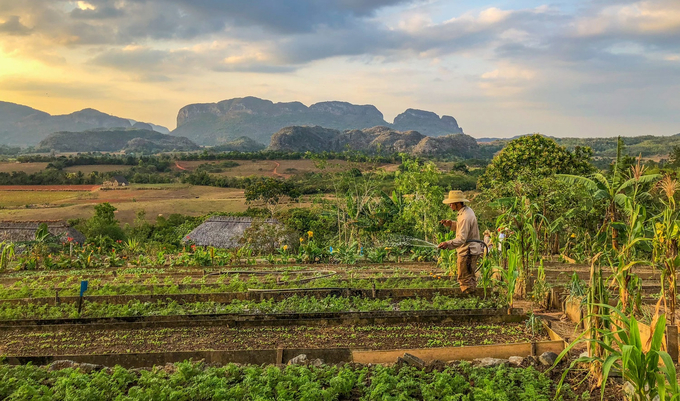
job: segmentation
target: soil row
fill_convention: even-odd
[[[308,326],[240,328],[214,327],[144,329],[112,329],[102,330],[80,327],[47,331],[29,332],[17,330],[3,332],[3,341],[0,345],[0,354],[18,356],[65,355],[215,350],[244,350],[282,348],[340,348],[344,347],[379,350],[407,348],[420,348],[502,344],[547,340],[546,334],[532,332],[525,323],[471,323],[459,324],[453,323],[431,324],[414,323],[394,325],[337,326],[330,327]]]

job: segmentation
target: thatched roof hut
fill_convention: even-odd
[[[66,221],[0,221],[0,242],[26,242],[35,240],[36,232],[41,224],[46,224],[50,234],[58,238],[60,241],[65,242],[70,239],[76,243],[84,243],[86,240],[85,236],[77,230],[70,226]]]
[[[211,246],[219,248],[237,248],[240,246],[239,241],[242,237],[244,233],[253,224],[253,219],[249,217],[236,217],[214,216],[207,219],[206,221],[184,237],[183,242],[188,242],[190,241],[199,246]],[[275,219],[268,219],[262,222],[272,224],[279,224]]]

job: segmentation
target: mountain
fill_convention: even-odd
[[[190,151],[200,149],[197,145],[188,139],[159,133],[148,129],[124,128],[115,128],[111,129],[100,129],[77,132],[71,132],[65,131],[53,133],[39,143],[37,147],[37,151],[80,152],[116,152],[120,151],[144,153],[154,153],[168,151]]]
[[[428,111],[413,109],[409,109],[395,117],[392,127],[397,130],[401,131],[416,130],[421,133],[428,136],[437,136],[446,135],[454,133],[463,133],[463,130],[458,125],[457,121],[452,116],[442,116],[440,119],[437,114]]]
[[[385,121],[382,113],[374,105],[355,105],[347,102],[331,101],[316,103],[308,107],[299,102],[275,103],[271,101],[254,97],[246,97],[226,100],[216,103],[191,104],[180,109],[177,118],[177,127],[171,134],[187,137],[202,145],[217,145],[244,136],[265,143],[269,142],[272,134],[285,127],[292,126],[321,126],[335,130],[362,129],[378,126],[383,126],[405,131],[412,130],[420,130],[434,136],[444,135],[462,132],[455,119],[449,116],[438,117],[435,113],[420,110],[408,109],[397,117],[394,124],[390,124]]]
[[[129,128],[133,126],[131,120],[114,116],[89,108],[65,115],[52,115],[29,107],[7,102],[0,102],[0,143],[13,146],[33,146],[52,133],[60,131],[82,131],[100,128]],[[169,132],[167,128],[141,123],[150,126],[156,130]]]
[[[426,136],[416,131],[397,131],[385,126],[379,126],[358,130],[347,130],[343,131],[315,126],[292,126],[281,129],[272,136],[268,150],[304,152],[309,151],[314,152],[333,151],[340,152],[348,149],[387,153],[402,152],[410,153],[414,155],[450,155],[468,158],[477,156],[479,146],[474,138],[461,133],[435,137]]]
[[[264,149],[267,147],[265,145],[250,138],[245,136],[243,136],[232,141],[219,145],[210,148],[211,151],[216,152],[229,152],[233,151],[244,152],[256,152]]]

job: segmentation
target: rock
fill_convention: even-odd
[[[413,366],[421,369],[425,367],[426,363],[421,359],[411,354],[407,353],[405,353],[402,358],[405,363],[411,366]]]
[[[162,370],[168,374],[173,374],[177,371],[177,367],[172,363],[166,363],[161,370]]]
[[[310,365],[319,368],[325,365],[323,360],[319,358],[313,360],[308,364]]]
[[[308,364],[308,360],[306,354],[302,354],[295,357],[288,361],[287,365],[304,365]]]
[[[525,362],[529,365],[527,366],[534,366],[538,364],[538,358],[534,356],[529,356],[525,358]]]
[[[519,356],[511,356],[508,360],[511,365],[517,366],[521,366],[524,361],[524,358]]]
[[[102,365],[86,363],[83,363],[79,364],[78,369],[82,372],[87,374],[98,371],[104,369],[104,366]]]
[[[496,358],[491,358],[489,357],[485,358],[473,359],[472,364],[476,367],[491,367],[503,365],[508,364],[508,360]]]
[[[58,360],[51,363],[48,368],[49,371],[53,371],[76,367],[77,365],[74,361],[68,360]]]
[[[555,362],[558,356],[556,353],[552,352],[545,352],[539,356],[539,362],[543,365],[548,367],[554,365]]]

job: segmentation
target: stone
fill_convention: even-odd
[[[287,365],[305,365],[308,363],[308,359],[306,355],[307,354],[302,354],[295,357],[288,361]]]
[[[79,364],[78,369],[82,372],[87,374],[104,369],[103,365],[92,364],[88,363],[83,363]]]
[[[317,359],[313,359],[309,364],[310,365],[319,368],[325,365],[323,360],[319,358],[315,358]]]
[[[411,354],[407,353],[405,353],[402,358],[405,363],[411,366],[413,366],[421,369],[425,367],[426,363],[421,359]]]
[[[558,356],[556,353],[552,352],[548,351],[550,352],[545,352],[539,356],[539,361],[542,365],[547,366],[553,366]]]
[[[472,364],[476,367],[491,367],[503,365],[508,364],[508,360],[504,359],[495,358],[487,357],[488,358],[483,358],[473,359]]]
[[[68,360],[58,360],[51,363],[48,368],[49,371],[53,371],[76,367],[77,365],[74,361]]]
[[[524,358],[519,356],[511,356],[508,361],[509,361],[510,364],[516,366],[521,366],[524,361]]]

